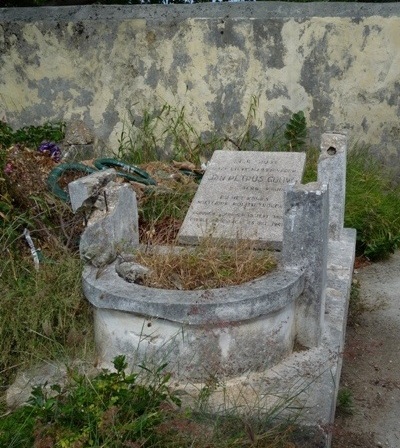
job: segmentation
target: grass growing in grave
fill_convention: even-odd
[[[250,242],[237,242],[230,247],[221,242],[205,238],[199,245],[193,248],[182,248],[178,250],[172,246],[164,251],[150,250],[143,250],[135,253],[135,261],[149,268],[151,272],[144,277],[143,284],[151,287],[169,289],[189,290],[217,288],[241,284],[260,277],[273,270],[276,266],[276,260],[272,253],[266,250],[260,251],[255,251]]]

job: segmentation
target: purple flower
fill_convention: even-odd
[[[55,144],[57,143],[47,141],[43,141],[40,145],[38,149],[38,151],[46,154],[49,154],[52,159],[56,162],[59,162],[61,159],[61,150],[58,145]]]
[[[7,162],[5,166],[4,171],[5,174],[10,174],[13,170],[13,166],[11,162]]]

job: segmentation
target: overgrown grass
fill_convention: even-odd
[[[194,248],[184,248],[177,250],[173,247],[161,252],[154,250],[146,250],[138,251],[135,255],[135,261],[149,268],[151,272],[144,277],[144,285],[158,288],[186,290],[205,289],[217,288],[240,284],[260,277],[276,267],[276,260],[270,251],[255,251],[251,244],[246,242],[237,242],[233,245],[228,247],[222,242],[205,238]]]
[[[356,147],[348,153],[347,172],[345,226],[357,229],[357,254],[363,254],[372,260],[386,259],[400,244],[400,183],[395,184],[392,171],[386,166],[366,147]]]
[[[51,158],[35,150],[43,140],[50,139],[57,141],[63,138],[63,124],[47,124],[36,127],[27,127],[14,131],[4,123],[0,124],[0,274],[0,356],[1,390],[9,383],[17,370],[42,359],[80,355],[92,346],[92,326],[90,309],[81,292],[81,264],[76,252],[77,237],[82,227],[82,217],[74,216],[69,207],[53,197],[46,191],[45,174],[55,163]],[[25,229],[29,230],[37,250],[34,255],[40,259],[39,270],[36,270],[30,249],[23,235]],[[21,145],[8,149],[8,144],[21,143]],[[6,173],[7,164],[13,165]],[[22,145],[30,145],[32,149],[26,148]]]
[[[357,242],[356,251],[357,255],[363,255],[373,261],[388,258],[400,245],[400,185],[393,174],[393,170],[378,159],[377,155],[364,146],[356,146],[348,151],[347,160],[346,191],[345,217],[344,222],[345,227],[357,229]],[[303,183],[317,180],[317,167],[319,152],[318,148],[308,148],[305,172],[303,178]]]
[[[301,151],[305,149],[307,130],[306,119],[302,111],[293,114],[285,127],[279,127],[273,132],[265,131],[261,126],[261,121],[258,117],[259,109],[259,98],[253,94],[249,103],[248,111],[245,122],[241,128],[235,130],[232,135],[214,133],[210,134],[201,133],[193,125],[186,115],[184,107],[174,107],[166,103],[153,111],[143,110],[140,118],[135,118],[131,112],[119,139],[119,146],[115,155],[128,163],[137,164],[147,163],[166,156],[164,152],[168,149],[167,159],[191,162],[199,166],[201,162],[209,159],[214,151],[218,149],[224,149],[227,145],[239,151],[253,150],[260,151]]]
[[[1,282],[0,317],[1,387],[5,386],[14,375],[17,368],[28,367],[31,363],[45,359],[50,359],[89,355],[93,347],[92,338],[92,318],[90,308],[82,293],[81,284],[82,264],[77,256],[65,253],[46,254],[49,258],[41,264],[39,270],[35,270],[32,257],[10,252],[2,256],[0,264]]]

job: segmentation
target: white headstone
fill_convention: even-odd
[[[280,249],[282,244],[283,226],[283,194],[286,185],[301,181],[305,163],[305,153],[242,151],[227,151],[219,150],[214,152],[203,178],[178,235],[178,242],[185,244],[197,244],[201,238],[214,238],[228,241],[247,240],[256,243],[256,247],[268,247]]]

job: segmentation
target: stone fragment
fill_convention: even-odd
[[[74,120],[69,123],[66,128],[65,136],[64,140],[67,145],[85,145],[93,143],[94,139],[92,131],[88,128],[82,120]]]
[[[69,183],[68,187],[72,209],[74,213],[82,207],[88,206],[92,206],[96,200],[102,188],[111,181],[116,180],[116,170],[112,169],[102,170],[81,178]]]
[[[129,282],[134,283],[139,283],[139,284],[143,283],[145,277],[149,274],[150,270],[146,267],[140,264],[130,261],[123,261],[116,264],[116,271],[120,277]]]
[[[80,255],[82,260],[97,267],[102,267],[114,261],[118,254],[125,252],[131,252],[139,245],[138,216],[136,194],[130,185],[111,182],[103,189],[102,189],[94,206],[94,211],[90,217],[88,224],[81,237],[80,244]]]
[[[6,401],[8,409],[12,410],[23,405],[27,402],[31,395],[33,388],[37,386],[44,386],[50,397],[55,392],[50,389],[52,385],[58,384],[62,387],[66,384],[69,378],[69,372],[73,369],[80,373],[91,377],[99,373],[95,367],[78,360],[68,362],[68,367],[65,363],[58,361],[48,361],[18,372],[14,382],[9,386],[6,392]]]

